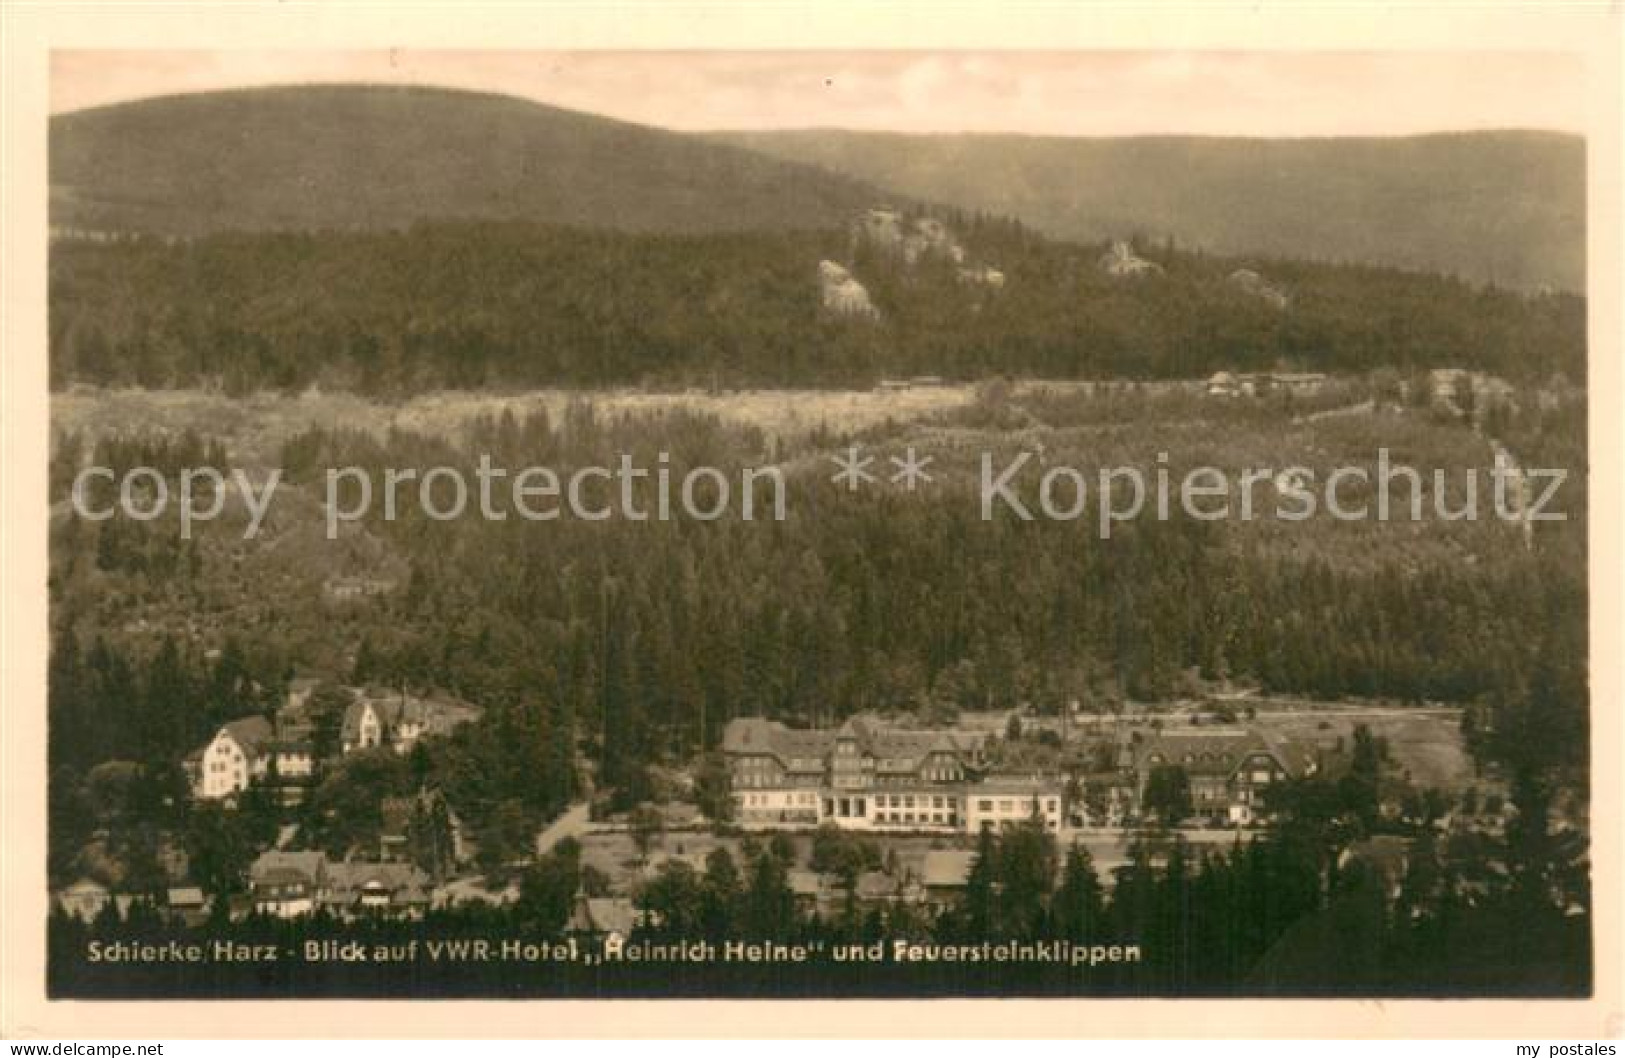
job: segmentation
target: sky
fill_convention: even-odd
[[[489,91],[680,131],[823,127],[910,132],[994,132],[1086,136],[1173,134],[1266,136],[1389,135],[1486,128],[1539,128],[1579,132],[1585,129],[1586,82],[1580,59],[1558,52],[863,52],[558,52],[394,50],[360,51],[57,51],[52,55],[51,110],[56,113],[159,95],[276,84],[353,82],[419,84]]]

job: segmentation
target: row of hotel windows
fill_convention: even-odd
[[[877,795],[875,799],[878,807],[887,808],[916,808],[916,795]],[[956,798],[937,795],[923,795],[918,795],[918,807],[924,807],[956,809],[959,805]]]
[[[767,807],[787,801],[791,804],[795,804],[811,806],[817,804],[817,796],[816,792],[787,795],[780,795],[777,799],[774,795],[762,794],[746,794],[745,803],[747,807]]]
[[[964,777],[960,772],[928,771],[920,775],[905,774],[893,776],[845,773],[837,772],[831,785],[848,788],[859,788],[910,785],[926,782],[958,782]],[[735,776],[735,785],[742,788],[774,788],[786,785],[823,785],[821,774],[784,774],[776,769],[770,771],[750,769],[742,771]]]
[[[924,823],[958,825],[958,813],[953,811],[928,813],[924,812],[896,812],[878,811],[875,816],[876,822],[883,823],[926,824]]]
[[[891,810],[915,808],[945,810],[951,814],[957,812],[959,805],[958,798],[923,794],[892,795],[882,794],[874,797],[878,820],[887,821]],[[785,794],[745,794],[744,801],[745,807],[768,807],[785,804],[815,806],[819,799],[814,791]],[[976,809],[983,813],[997,812],[1008,814],[1013,812],[1030,810],[1034,798],[977,798]],[[831,815],[840,806],[842,815],[865,814],[865,799],[841,798],[828,804]],[[1051,797],[1044,801],[1043,808],[1049,812],[1059,811],[1059,799]],[[898,818],[889,821],[916,821],[913,813],[909,813],[906,819],[898,812]],[[917,821],[926,822],[923,811]],[[932,818],[932,822],[941,822],[941,818]]]
[[[997,800],[997,811],[1006,814],[1019,810],[1026,811],[1031,809],[1034,799],[1030,797],[1004,798]],[[993,812],[995,803],[993,799],[978,799],[977,804],[977,810],[984,813]],[[1048,798],[1044,804],[1044,809],[1049,812],[1059,811],[1059,800],[1055,798]]]

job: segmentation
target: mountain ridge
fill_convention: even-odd
[[[68,112],[51,118],[51,224],[59,230],[132,231],[187,237],[222,231],[397,230],[423,220],[512,220],[649,234],[844,229],[868,206],[931,203],[1018,219],[1047,237],[1088,244],[1131,235],[1234,256],[1361,263],[1440,273],[1517,289],[1584,290],[1584,140],[1567,134],[1529,130],[1430,133],[1418,136],[1272,139],[1192,136],[1056,137],[1006,133],[917,134],[828,130],[690,133],[670,131],[484,91],[417,86],[326,84],[273,86],[165,96]]]
[[[420,220],[505,219],[611,227],[640,232],[698,232],[833,226],[879,194],[859,181],[681,134],[484,91],[384,85],[299,85],[175,95],[75,111],[53,117],[50,132],[53,227],[189,236],[224,230],[396,229]]]
[[[1572,134],[1528,129],[1453,131],[1389,137],[1223,137],[1150,134],[1122,137],[1060,137],[1005,133],[907,133],[804,129],[766,132],[713,132],[711,139],[856,177],[910,196],[964,208],[1009,214],[1050,237],[1091,243],[1126,234],[1196,246],[1218,253],[1368,263],[1450,274],[1516,288],[1585,289],[1585,140]]]

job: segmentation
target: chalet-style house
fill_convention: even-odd
[[[250,868],[252,904],[255,912],[280,918],[295,918],[321,911],[344,918],[378,915],[418,918],[429,908],[431,883],[425,873],[410,864],[331,861],[318,851],[272,851],[262,854]]]
[[[344,754],[387,746],[402,754],[409,752],[419,739],[425,737],[447,737],[459,726],[477,719],[481,712],[478,707],[459,701],[439,698],[427,699],[400,692],[368,692],[360,696],[346,709],[341,728],[341,749]]]
[[[208,744],[188,758],[187,764],[192,773],[194,796],[204,800],[219,800],[236,796],[254,782],[271,782],[286,791],[298,790],[313,776],[315,763],[313,749],[308,741],[278,737],[271,723],[262,716],[251,716],[232,721],[222,726]]]
[[[322,853],[315,851],[291,852],[272,850],[262,854],[250,868],[250,890],[254,912],[281,918],[292,918],[315,913],[319,891],[325,882],[327,861]]]
[[[1220,726],[1159,731],[1133,746],[1131,764],[1137,795],[1142,799],[1153,772],[1159,768],[1178,767],[1188,778],[1194,817],[1247,826],[1262,819],[1264,792],[1271,784],[1315,774],[1319,765],[1311,748],[1252,728]]]
[[[834,824],[847,829],[944,832],[971,832],[1040,816],[1052,829],[1059,829],[1062,813],[1060,784],[1041,779],[1009,778],[980,782],[983,736],[959,731],[918,731],[886,728],[863,718],[851,718],[838,730],[793,729],[758,717],[733,720],[724,731],[723,750],[729,763],[736,820],[746,826]]]

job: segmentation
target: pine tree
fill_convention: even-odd
[[[1079,942],[1089,941],[1099,936],[1103,926],[1105,895],[1089,850],[1079,842],[1069,846],[1064,862],[1062,878],[1052,903],[1053,917],[1058,934]]]

